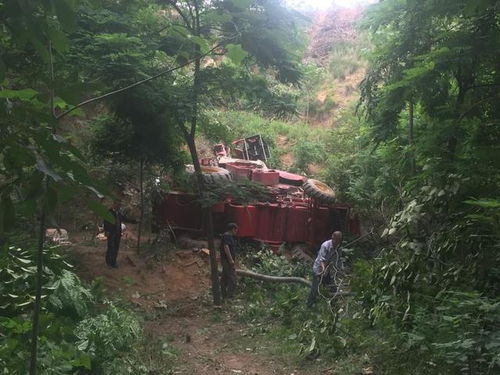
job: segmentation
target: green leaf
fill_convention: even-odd
[[[79,351],[80,350],[83,351],[87,349],[89,345],[89,341],[88,340],[84,340],[80,342],[77,347]]]
[[[48,33],[53,46],[53,47],[57,52],[62,53],[68,50],[70,46],[70,41],[63,32],[55,29],[50,29]]]
[[[312,353],[316,347],[316,338],[317,337],[313,336],[311,343],[308,349],[308,353]]]
[[[89,354],[85,353],[81,353],[77,358],[72,361],[72,365],[76,367],[82,367],[89,370],[91,369],[91,359]],[[88,345],[88,339],[81,344],[79,345],[78,349],[83,350],[87,349]],[[79,348],[84,346],[84,349]]]
[[[396,275],[393,275],[391,278],[390,284],[391,286],[395,283],[396,279]]]
[[[111,223],[112,223],[116,222],[113,216],[106,207],[99,202],[94,200],[87,202],[88,207],[95,213],[107,221]]]
[[[466,204],[478,206],[484,208],[500,208],[500,200],[488,199],[481,199],[479,200],[468,200],[463,203],[467,203]]]
[[[62,177],[47,164],[43,159],[39,157],[37,160],[36,167],[38,170],[46,175],[51,177],[54,181],[61,181]]]
[[[17,261],[22,263],[25,264],[31,264],[32,262],[31,260],[18,257],[16,259]]]
[[[204,53],[208,52],[209,48],[209,45],[207,40],[201,37],[197,36],[189,36],[189,39],[194,43],[200,46],[201,52]]]
[[[227,53],[227,57],[231,59],[234,64],[239,65],[248,55],[248,54],[241,46],[241,45],[232,44],[228,44],[226,47]]]
[[[184,37],[188,37],[189,33],[188,29],[185,26],[181,25],[174,25],[172,28],[172,30],[176,32],[182,36]]]
[[[30,300],[27,300],[29,301],[26,301],[22,303],[15,304],[16,307],[24,307],[29,305],[34,301]]]
[[[69,107],[68,103],[61,98],[59,97],[55,97],[54,100],[54,107],[57,108],[61,109],[65,109]]]
[[[36,96],[38,92],[32,89],[28,88],[27,89],[15,90],[3,89],[5,90],[0,90],[0,98],[17,99],[25,100],[29,100]]]

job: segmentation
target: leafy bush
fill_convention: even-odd
[[[92,358],[92,369],[94,373],[113,374],[137,373],[136,364],[132,359],[137,352],[137,347],[141,337],[141,328],[136,318],[132,315],[124,310],[120,309],[110,302],[107,302],[105,311],[96,316],[86,318],[79,323],[75,330],[75,334],[77,338],[75,343],[79,350],[86,352]]]
[[[297,172],[303,174],[308,175],[310,174],[309,167],[312,164],[321,162],[323,160],[325,151],[324,150],[324,144],[318,142],[306,141],[298,142],[294,149],[294,163],[292,169]]]
[[[357,264],[355,287],[363,300],[366,316],[387,340],[387,346],[376,353],[378,364],[385,373],[393,374],[404,372],[409,374],[432,373],[446,374],[467,373],[473,374],[496,373],[499,369],[500,327],[498,290],[498,227],[484,224],[496,215],[495,200],[480,200],[463,202],[464,198],[477,188],[476,184],[460,175],[450,174],[445,176],[434,173],[428,185],[422,186],[417,194],[404,194],[405,205],[394,217],[382,235],[389,241],[380,256],[370,263]],[[389,362],[388,347],[397,348],[392,350]]]
[[[54,374],[66,374],[71,373],[76,369],[90,369],[90,358],[86,353],[75,348],[73,330],[75,325],[80,318],[89,313],[89,309],[93,301],[90,291],[83,286],[77,276],[70,272],[71,267],[59,253],[58,248],[46,248],[44,252],[44,267],[42,293],[42,310],[40,318],[39,353],[39,359],[38,366],[40,371],[50,371]],[[31,249],[27,250],[12,246],[2,252],[0,272],[1,280],[0,288],[2,295],[6,296],[1,307],[2,313],[0,319],[0,324],[3,328],[0,334],[3,338],[0,342],[0,367],[10,369],[15,373],[26,373],[30,349],[26,343],[30,341],[32,328],[31,313],[33,307],[34,297],[36,268],[34,253]]]
[[[35,280],[36,268],[35,255],[32,249],[24,249],[14,246],[5,246],[0,253],[0,294],[3,298],[0,308],[0,312],[1,316],[13,316],[30,311],[33,305],[34,300]],[[54,285],[65,271],[72,268],[64,259],[57,248],[52,247],[43,250],[45,264],[43,277],[44,283],[42,289],[45,298],[54,289]]]
[[[82,318],[88,314],[90,310],[90,305],[94,302],[94,298],[90,290],[83,286],[77,275],[67,270],[63,270],[61,276],[52,284],[51,288],[53,290],[49,298],[49,302],[53,310],[59,314],[78,318]]]
[[[422,367],[437,370],[441,373],[482,373],[495,372],[500,369],[500,301],[496,299],[485,297],[476,292],[459,292],[447,291],[437,296],[431,309],[422,306],[417,308],[415,312],[415,323],[412,331],[402,333],[405,337],[405,349],[411,351],[428,360]]]
[[[57,248],[44,249],[44,280],[40,321],[38,369],[39,373],[62,374],[86,373],[91,374],[149,374],[152,370],[167,373],[171,367],[171,356],[164,358],[160,356],[145,361],[142,354],[146,349],[139,320],[133,315],[119,308],[110,302],[100,303],[96,298],[98,291],[87,288],[74,273],[70,271],[71,267],[58,252]],[[27,373],[30,354],[30,346],[25,344],[31,340],[32,321],[31,314],[36,268],[34,261],[33,251],[11,246],[0,254],[0,288],[2,296],[0,323],[0,368],[7,369],[12,373]],[[147,350],[161,352],[162,343],[149,344]]]

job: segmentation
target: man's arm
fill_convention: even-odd
[[[230,249],[228,245],[224,244],[224,251],[227,259],[230,265],[234,267],[235,264],[233,259],[231,255]]]
[[[339,266],[340,257],[341,253],[341,243],[340,243],[335,246],[334,247],[333,251],[334,253],[332,257],[332,262],[335,268],[338,268]]]
[[[112,227],[113,225],[109,222],[105,220],[103,224],[103,228],[105,233],[109,233],[112,229]]]
[[[320,260],[321,272],[322,274],[325,270],[326,266],[326,259],[327,247],[323,244],[320,249],[318,256],[319,260]]]
[[[120,218],[122,222],[133,224],[137,224],[138,222],[138,221],[132,218],[130,218],[125,215],[121,213],[120,214]]]
[[[112,223],[106,220],[104,220],[103,225],[104,232],[107,234],[114,231],[115,230],[115,226],[114,223]],[[115,214],[113,210],[109,210],[108,212],[116,219]]]

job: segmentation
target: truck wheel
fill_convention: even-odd
[[[320,203],[331,204],[335,203],[336,199],[335,194],[332,188],[320,181],[313,179],[308,179],[303,185],[303,189],[306,194],[312,198],[313,198],[320,202]]]
[[[223,182],[232,180],[232,177],[229,171],[223,168],[210,166],[201,166],[203,177],[204,182],[209,184],[214,183]],[[191,165],[187,165],[186,172],[194,176],[194,167]]]

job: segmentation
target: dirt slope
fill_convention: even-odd
[[[306,62],[317,64],[331,71],[331,64],[349,64],[349,61],[332,62],[334,46],[340,46],[346,43],[356,46],[360,37],[356,24],[362,16],[364,8],[360,7],[347,9],[334,7],[324,11],[318,11],[313,18],[312,26],[309,30],[309,38],[310,42],[305,57]],[[324,83],[315,94],[316,103],[324,104],[329,98],[333,98],[335,105],[330,109],[309,120],[310,126],[335,127],[339,116],[360,98],[358,87],[365,74],[364,62],[359,60],[354,63],[358,67],[351,70],[347,67],[345,76],[341,78],[332,77],[324,82]],[[343,56],[348,60],[352,56]],[[344,57],[341,55],[336,58]]]
[[[310,43],[307,50],[306,60],[312,60],[320,65],[324,65],[328,63],[330,52],[334,44],[346,41],[354,41],[358,36],[354,23],[361,17],[363,9],[362,7],[348,9],[335,7],[324,11],[318,11],[313,18],[312,26],[309,31],[309,37]]]
[[[105,242],[96,243],[98,247],[77,245],[73,247],[73,257],[77,263],[78,273],[85,279],[90,281],[100,278],[108,291],[114,294],[118,294],[125,299],[129,300],[135,305],[147,311],[163,306],[166,302],[196,298],[207,290],[209,285],[207,260],[193,254],[191,250],[177,252],[169,256],[167,261],[159,263],[152,260],[148,262],[137,256],[132,246],[127,250],[126,240],[120,251],[119,258],[119,269],[108,268],[105,264],[104,258],[105,250]]]
[[[228,307],[217,308],[213,306],[209,292],[208,258],[189,249],[172,251],[164,261],[145,260],[134,253],[134,240],[125,240],[119,254],[119,269],[109,269],[104,265],[105,241],[94,244],[76,243],[68,250],[80,276],[88,281],[98,279],[103,283],[107,293],[114,298],[121,298],[126,301],[130,301],[145,318],[144,327],[147,337],[154,340],[168,341],[178,355],[173,374],[200,375],[271,375],[276,374],[285,375],[327,374],[332,372],[319,370],[306,364],[306,368],[296,368],[283,358],[273,358],[268,353],[268,346],[255,341],[250,334],[251,327],[239,322]]]

